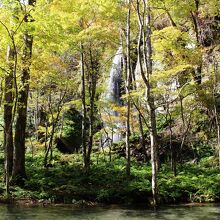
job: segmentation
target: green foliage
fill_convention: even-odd
[[[31,76],[30,81],[30,97],[28,103],[28,118],[32,124],[28,131],[36,140],[39,133],[41,146],[48,143],[54,128],[55,138],[62,133],[72,147],[77,147],[81,146],[81,104],[80,53],[84,52],[86,87],[86,105],[88,113],[91,109],[91,92],[95,89],[94,118],[94,133],[102,127],[103,121],[109,128],[109,134],[113,128],[116,132],[125,132],[124,128],[118,128],[117,124],[125,124],[127,111],[125,106],[117,106],[99,99],[106,89],[106,77],[113,53],[120,44],[125,45],[127,4],[123,1],[113,0],[55,0],[51,1],[37,0],[35,6],[26,6],[19,1],[2,0],[0,10],[0,62],[1,98],[0,121],[3,126],[4,89],[8,87],[3,80],[9,69],[9,64],[6,60],[7,46],[14,46],[17,51],[16,57],[17,61],[13,71],[14,76],[13,83],[15,87],[21,88],[21,71],[24,66],[22,54],[24,48],[23,41],[23,36],[26,31],[34,37],[33,51],[30,68]],[[217,161],[214,157],[217,143],[216,139],[218,120],[220,86],[218,80],[219,68],[213,65],[219,61],[219,45],[214,40],[209,47],[202,45],[196,37],[195,18],[200,34],[213,36],[210,30],[214,28],[218,32],[219,21],[211,24],[212,18],[219,19],[220,0],[201,0],[196,8],[196,1],[186,0],[152,0],[152,21],[151,32],[153,51],[153,73],[151,77],[152,93],[157,114],[157,128],[163,138],[168,132],[168,124],[172,125],[173,141],[182,141],[196,152],[199,163],[195,164],[186,163],[177,165],[177,174],[175,178],[167,164],[163,164],[158,176],[159,192],[162,202],[188,202],[219,201],[220,189]],[[53,155],[52,167],[45,170],[42,166],[44,159],[43,153],[27,157],[27,172],[28,176],[24,188],[16,187],[11,188],[12,196],[16,198],[29,197],[39,199],[49,199],[55,202],[70,202],[74,199],[79,200],[83,199],[107,203],[117,203],[146,202],[151,196],[151,168],[149,164],[138,165],[132,158],[131,179],[125,177],[125,159],[119,157],[116,151],[124,146],[123,141],[113,148],[112,162],[106,162],[107,157],[99,152],[92,155],[91,171],[87,172],[82,168],[82,155],[61,155],[55,151]],[[142,79],[137,77],[137,88],[121,98],[130,100],[136,105],[148,124],[149,112],[146,103],[146,90]],[[136,14],[136,2],[134,1],[131,9],[131,51],[132,69],[136,69],[137,59],[137,32],[139,31]],[[131,129],[134,134],[129,139],[134,146],[139,141],[137,109],[131,107]],[[101,136],[101,132],[94,135],[94,145],[98,145],[97,141]],[[119,116],[113,116],[105,109],[111,109],[119,113]],[[3,196],[4,185],[0,183],[0,192]],[[12,96],[16,97],[16,92],[14,87]],[[25,18],[29,19],[33,22],[24,22]],[[79,50],[82,42],[84,50]],[[171,119],[167,116],[168,107]],[[197,79],[201,75],[201,84]],[[140,53],[144,52],[141,44]],[[0,158],[2,165],[5,159]],[[3,169],[0,173],[3,179]],[[37,118],[43,113],[44,117]],[[103,153],[109,152],[104,148]],[[149,133],[147,127],[145,135]],[[133,88],[136,83],[132,82]]]
[[[28,176],[30,177],[26,182],[24,188],[16,187],[11,187],[12,196],[16,199],[25,198],[43,200],[47,200],[54,202],[70,203],[84,200],[105,203],[135,203],[140,202],[148,203],[151,196],[151,166],[146,164],[138,165],[134,160],[132,163],[131,176],[128,180],[125,175],[125,159],[115,159],[111,163],[100,160],[96,165],[94,157],[93,165],[88,173],[84,171],[81,165],[76,162],[79,161],[79,155],[70,155],[65,159],[66,163],[64,165],[62,162],[64,158],[61,154],[56,154],[53,167],[46,169],[42,167],[43,158],[42,155],[35,155],[34,158],[30,157],[27,158]],[[202,158],[200,164],[185,164],[178,167],[177,175],[175,178],[167,164],[162,166],[158,176],[159,191],[160,201],[164,203],[177,202],[211,202],[220,200],[220,179],[219,170],[213,157]],[[0,187],[0,195],[4,196],[3,183]]]
[[[81,145],[82,140],[81,137],[82,115],[75,109],[73,108],[64,113],[63,120],[64,120],[63,131],[63,137],[67,140],[68,144],[72,145],[72,147],[79,148]]]
[[[163,115],[165,114],[158,114],[157,121],[157,128],[159,132],[163,131],[163,129],[168,127],[170,122],[171,123],[173,122],[171,121],[167,118],[165,118],[167,117]]]
[[[177,202],[181,201],[188,202],[213,202],[219,200],[219,176],[218,171],[220,170],[216,167],[212,167],[210,163],[211,162],[210,158],[206,158],[206,162],[210,164],[206,167],[199,165],[190,164],[186,164],[180,167],[177,177],[173,177],[173,174],[170,172],[166,173],[166,176],[160,174],[159,181],[160,194],[166,202]],[[204,160],[202,163],[204,164]]]

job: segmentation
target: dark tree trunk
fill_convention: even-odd
[[[7,59],[8,64],[9,62],[9,70],[5,77],[5,84],[4,101],[5,99],[4,108],[4,141],[5,161],[5,172],[6,190],[7,195],[9,191],[9,179],[12,173],[13,163],[13,127],[12,129],[13,121],[13,76],[14,66],[13,64],[15,53],[11,46],[8,46]]]
[[[91,49],[90,47],[90,52],[89,56],[90,62],[89,82],[90,108],[89,117],[90,121],[89,128],[89,137],[88,146],[87,157],[87,161],[88,169],[90,168],[92,147],[93,147],[94,128],[94,123],[95,117],[94,119],[95,109],[95,100],[96,92],[97,80],[99,69],[99,64],[97,58],[98,57],[93,57],[93,54]]]
[[[202,43],[201,31],[199,19],[199,10],[200,0],[194,0],[195,8],[195,10],[193,11],[191,11],[192,22],[193,24],[196,37],[197,41],[197,46],[201,46],[203,42]],[[195,82],[197,85],[201,85],[202,81],[202,60],[195,69],[193,73],[193,77]]]
[[[21,183],[23,178],[26,178],[25,165],[25,132],[26,128],[27,112],[27,105],[29,86],[28,81],[30,77],[29,72],[29,68],[25,68],[22,72],[22,83],[23,87],[21,91],[19,91],[18,97],[17,116],[15,128],[15,136],[14,140],[15,146],[14,160],[13,169],[12,182],[16,183],[17,184]]]
[[[23,63],[24,67],[23,67],[21,80],[22,84],[22,87],[19,92],[18,95],[17,116],[15,128],[15,136],[14,141],[15,145],[14,162],[13,167],[12,182],[18,184],[22,183],[24,178],[26,178],[25,163],[25,136],[27,117],[27,107],[28,97],[29,87],[30,71],[29,67],[32,50],[33,37],[29,35],[26,33],[24,36],[24,43],[25,45],[23,57]]]
[[[30,71],[29,67],[31,63],[32,52],[33,36],[30,35],[26,32],[24,35],[24,46],[23,55],[22,59],[23,67],[21,75],[21,82],[22,86],[19,92],[18,93],[18,97],[17,102],[18,100],[17,109],[17,115],[15,129],[15,134],[14,141],[15,145],[14,160],[12,178],[12,182],[15,184],[21,184],[23,183],[23,179],[26,178],[25,163],[25,135],[27,120],[27,107],[28,99],[29,87]],[[28,22],[28,19],[29,15],[27,15],[25,21],[26,22]],[[29,1],[29,4],[33,4],[35,2],[33,1]]]
[[[33,37],[34,36],[30,35],[27,31],[24,34],[24,46],[22,60],[23,68],[21,74],[21,83],[22,87],[20,89],[18,93],[17,104],[17,115],[15,128],[14,147],[14,158],[13,162],[12,181],[13,184],[23,184],[25,177],[26,179],[25,162],[25,136],[27,120],[27,108],[29,89],[30,69],[32,53]],[[25,19],[24,17],[24,22],[28,22],[33,21],[33,20],[30,14],[26,14]],[[34,6],[36,0],[28,0],[27,4],[31,6]]]

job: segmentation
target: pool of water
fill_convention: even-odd
[[[12,220],[17,219],[26,220],[71,220],[69,219],[78,220],[141,220],[143,219],[148,220],[152,219],[175,220],[183,219],[184,220],[205,220],[220,219],[220,205],[216,205],[194,206],[172,206],[164,207],[154,210],[147,208],[134,209],[130,208],[108,207],[85,208],[79,209],[67,207],[22,207],[7,205],[0,205],[0,220]]]

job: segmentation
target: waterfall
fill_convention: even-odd
[[[110,72],[109,82],[107,87],[106,98],[107,101],[116,106],[122,106],[121,95],[122,78],[123,64],[123,54],[122,47],[120,47],[114,57],[112,65]],[[107,139],[109,140],[113,139],[113,143],[115,143],[121,140],[122,140],[122,135],[120,131],[119,131],[122,127],[123,129],[123,124],[121,123],[119,118],[117,119],[120,115],[119,113],[111,108],[107,110],[110,117],[114,118],[114,129],[113,135],[108,135]],[[108,125],[104,125],[107,127],[108,129]],[[107,141],[108,145],[109,141]]]
[[[122,48],[121,46],[114,57],[112,67],[110,72],[110,76],[109,81],[107,93],[107,100],[115,104],[120,105],[121,105],[121,99],[120,101],[121,91],[122,75],[123,57]]]

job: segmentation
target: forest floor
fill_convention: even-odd
[[[47,168],[43,168],[43,154],[37,154],[33,156],[28,155],[26,160],[27,174],[28,178],[23,187],[11,186],[11,198],[19,203],[48,204],[58,203],[65,204],[85,205],[106,204],[133,204],[142,203],[151,205],[151,170],[150,163],[144,164],[139,164],[132,160],[131,175],[128,179],[125,174],[125,158],[113,158],[111,162],[107,161],[109,159],[102,156],[96,156],[92,158],[93,163],[89,172],[84,172],[80,155],[63,155],[56,153],[51,167]],[[220,171],[214,162],[215,161],[213,157],[202,158],[198,164],[186,163],[177,166],[177,174],[175,177],[168,164],[163,164],[160,169],[158,176],[159,199],[162,204],[172,203],[205,202],[216,202],[220,201]],[[2,181],[0,185],[0,189],[1,201],[5,201],[5,189],[2,176]],[[1,173],[3,177],[3,170],[0,170]]]

